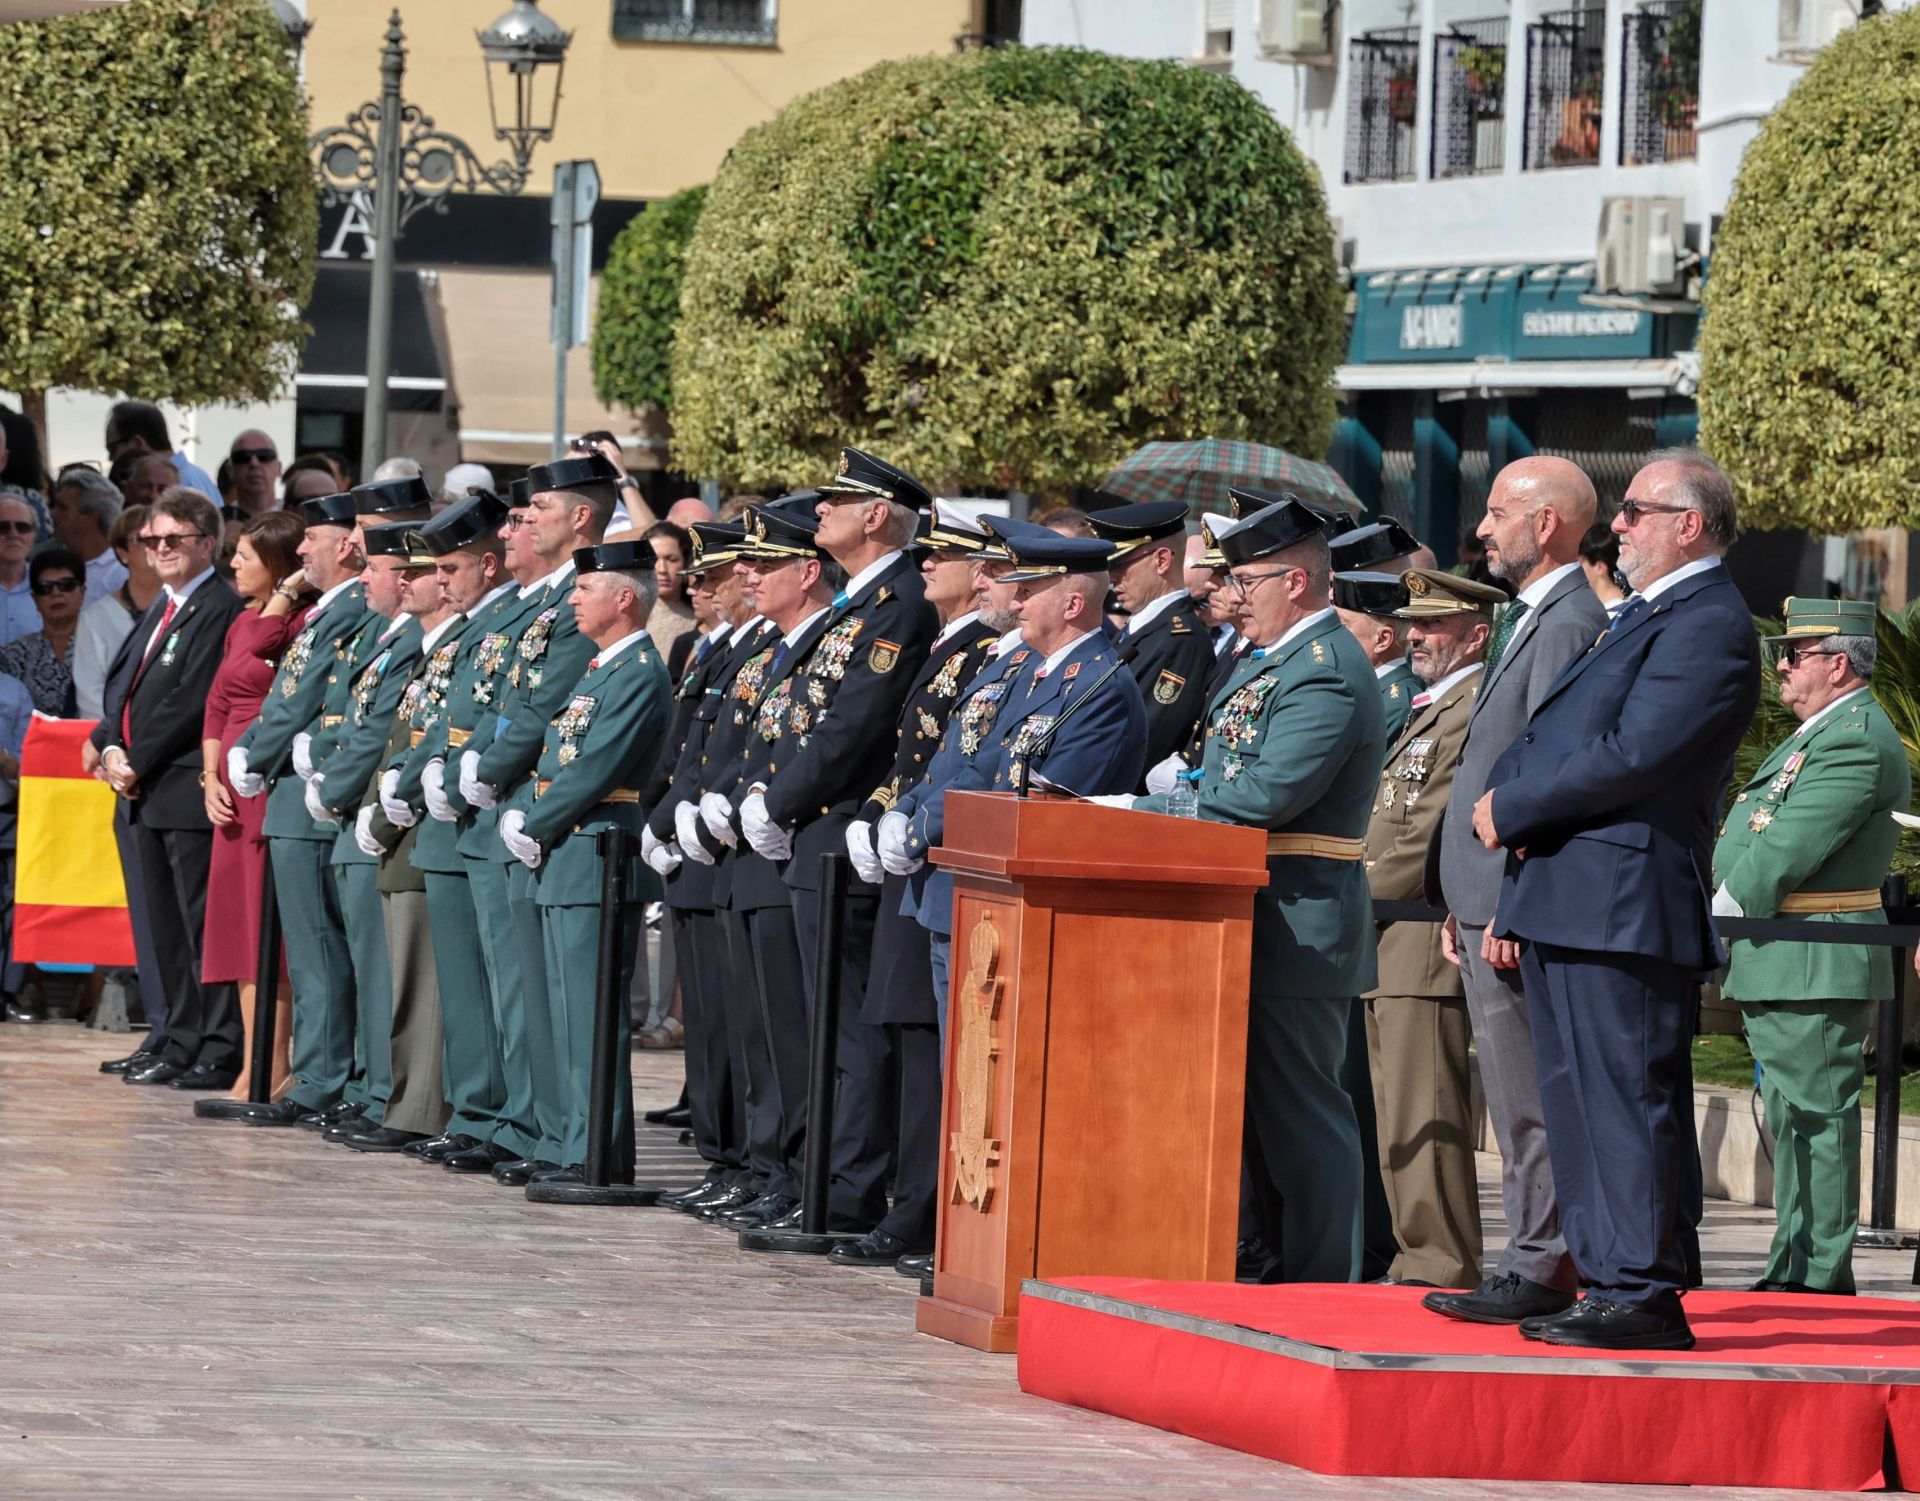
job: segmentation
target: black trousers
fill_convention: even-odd
[[[710,910],[668,908],[682,1000],[685,1035],[684,1057],[694,1146],[709,1164],[737,1171],[745,1163],[743,1114],[733,1076],[727,1024],[721,1000],[729,980],[724,942],[714,913]]]
[[[145,882],[141,878],[135,825],[127,817],[128,801],[117,798],[113,827],[122,870],[134,943],[141,1005],[149,1029],[140,1049],[155,1054],[164,1052],[167,1036],[166,989],[155,950]]]
[[[166,1061],[185,1068],[201,1062],[215,1069],[234,1070],[240,1066],[245,1031],[234,985],[203,985],[201,979],[203,935],[213,831],[160,829],[134,825],[141,880],[145,890],[156,956],[166,992],[167,1020]]]
[[[795,1198],[799,1197],[804,1155],[808,1061],[807,1017],[793,909],[785,905],[750,909],[743,914],[753,1032],[747,1041],[749,1080],[749,1145],[756,1179],[764,1179],[764,1191]],[[765,1088],[753,1090],[754,1069],[761,1070]],[[767,1102],[756,1111],[755,1094]]]

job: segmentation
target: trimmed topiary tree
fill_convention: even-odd
[[[671,410],[671,342],[679,315],[681,286],[686,252],[700,217],[706,187],[690,188],[652,204],[623,228],[610,245],[602,277],[591,348],[595,388],[602,403],[636,410],[648,404]]]
[[[1092,482],[1146,440],[1208,436],[1266,441],[1315,458],[1325,451],[1335,410],[1330,378],[1344,343],[1342,296],[1323,191],[1313,168],[1255,96],[1223,76],[1169,62],[1127,60],[1079,50],[1009,48],[883,64],[798,100],[739,141],[712,185],[688,254],[672,363],[675,466],[745,488],[818,477],[843,442],[872,448],[935,484],[1057,490]]]
[[[300,312],[312,290],[318,196],[306,149],[306,106],[286,54],[284,34],[264,0],[134,0],[114,10],[0,27],[0,259],[0,385],[34,396],[56,385],[190,402],[272,399],[292,381],[303,327]]]
[[[1749,146],[1712,251],[1701,343],[1701,443],[1727,470],[1741,490],[1743,524],[1842,533],[1869,527],[1914,524],[1920,496],[1920,256],[1920,10],[1885,15],[1845,32],[1822,52]]]

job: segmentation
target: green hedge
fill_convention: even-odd
[[[680,292],[686,251],[697,225],[707,189],[694,187],[652,204],[624,227],[611,244],[602,276],[591,350],[596,391],[602,403],[636,410],[650,402],[671,410],[670,345],[679,314]]]
[[[675,466],[746,488],[818,477],[842,442],[871,447],[939,485],[1059,490],[1096,481],[1120,458],[1148,439],[1211,436],[1260,440],[1319,458],[1335,415],[1330,378],[1344,343],[1342,296],[1323,191],[1313,168],[1257,99],[1226,77],[1173,63],[1124,60],[1079,50],[1011,48],[889,63],[800,99],[739,141],[713,183],[688,252],[672,364]]]

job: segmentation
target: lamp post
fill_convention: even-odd
[[[399,10],[392,11],[382,55],[380,97],[351,112],[343,124],[321,129],[310,138],[326,207],[365,193],[373,199],[374,255],[367,332],[367,377],[360,473],[367,479],[385,456],[391,347],[394,262],[398,240],[407,223],[424,208],[444,213],[454,190],[516,195],[525,188],[534,147],[552,138],[560,94],[560,80],[571,35],[538,9],[537,0],[514,0],[509,10],[477,36],[486,67],[489,106],[495,138],[508,144],[512,159],[485,165],[465,141],[437,128],[432,118],[402,97],[407,50]],[[297,48],[309,25],[289,4],[281,15],[291,45]],[[512,120],[502,123],[502,95],[511,98]]]

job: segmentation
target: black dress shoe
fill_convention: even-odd
[[[239,1117],[243,1123],[251,1126],[274,1127],[309,1126],[317,1124],[321,1118],[319,1113],[289,1098],[272,1104],[258,1106]]]
[[[1429,1310],[1462,1321],[1495,1324],[1517,1324],[1527,1319],[1550,1317],[1564,1312],[1574,1305],[1574,1295],[1550,1288],[1514,1273],[1504,1273],[1487,1278],[1472,1292],[1437,1291],[1427,1294],[1421,1304]]]
[[[503,1161],[498,1161],[491,1171],[492,1178],[498,1185],[510,1187],[523,1187],[534,1179],[537,1174],[555,1169],[560,1165],[541,1159],[511,1157]]]
[[[403,1147],[404,1154],[429,1162],[440,1163],[449,1155],[476,1147],[482,1144],[478,1138],[462,1133],[444,1133],[433,1137],[424,1137]]]
[[[736,1229],[768,1227],[798,1207],[798,1201],[783,1194],[767,1193],[744,1205],[712,1215],[714,1222]]]
[[[1858,1295],[1852,1290],[1817,1288],[1804,1283],[1792,1281],[1770,1281],[1763,1279],[1750,1287],[1748,1291],[1762,1293],[1779,1293],[1851,1297]]]
[[[536,1171],[528,1181],[532,1183],[549,1184],[585,1184],[584,1166],[578,1164],[565,1166],[556,1166]]]
[[[712,1220],[725,1211],[741,1207],[759,1196],[753,1189],[739,1183],[721,1183],[704,1189],[700,1196],[689,1201],[676,1203],[671,1207],[703,1219]]]
[[[1524,1321],[1519,1330],[1525,1337],[1553,1345],[1619,1350],[1692,1349],[1696,1341],[1675,1297],[1668,1308],[1641,1309],[1590,1294],[1561,1315]]]
[[[656,1201],[660,1206],[679,1209],[685,1209],[716,1193],[728,1184],[723,1169],[715,1167],[698,1183],[688,1188],[662,1194]]]
[[[491,1142],[479,1142],[458,1152],[449,1152],[441,1160],[441,1166],[447,1171],[458,1174],[483,1174],[492,1172],[498,1165],[516,1160],[515,1155],[507,1149]]]
[[[682,1128],[690,1126],[690,1107],[683,1102],[670,1107],[645,1111],[642,1116],[643,1121],[648,1124]]]
[[[323,1133],[328,1142],[343,1142],[349,1137],[381,1128],[381,1123],[374,1120],[363,1111],[341,1116],[336,1122],[325,1127]]]
[[[10,1022],[23,1023],[43,1023],[48,1019],[44,1012],[22,1004],[16,1001],[10,1000],[5,1005],[5,1019]]]
[[[1410,1279],[1396,1278],[1389,1274],[1372,1280],[1370,1285],[1389,1286],[1400,1286],[1424,1288],[1437,1288],[1438,1284],[1418,1279]]]
[[[123,1075],[123,1082],[130,1085],[163,1085],[185,1076],[189,1070],[161,1059],[149,1063],[138,1071],[132,1071]]]
[[[828,1260],[837,1264],[859,1266],[896,1265],[901,1256],[910,1252],[911,1248],[903,1238],[877,1228],[856,1240],[843,1242],[831,1248],[828,1254]]]
[[[398,1153],[411,1144],[429,1139],[422,1134],[385,1126],[381,1126],[343,1137],[343,1144],[356,1151],[370,1153]]]
[[[168,1083],[171,1088],[183,1090],[218,1090],[231,1089],[238,1076],[237,1071],[217,1069],[203,1063],[196,1063],[191,1069]]]
[[[1254,1236],[1237,1241],[1236,1247],[1236,1280],[1249,1283],[1265,1282],[1277,1266],[1277,1259],[1260,1237]]]
[[[125,1074],[139,1069],[158,1060],[159,1055],[148,1052],[142,1049],[122,1058],[103,1061],[99,1064],[99,1071],[103,1074]]]
[[[828,1212],[826,1232],[864,1237],[875,1228],[870,1222],[858,1221]],[[767,1222],[765,1228],[786,1231],[798,1231],[803,1229],[803,1208],[796,1200],[793,1206],[778,1217]]]
[[[910,1252],[899,1256],[893,1267],[900,1275],[911,1278],[930,1278],[933,1270],[933,1252]]]

